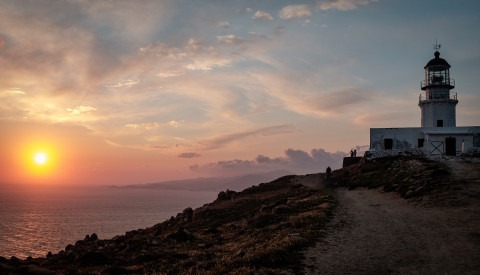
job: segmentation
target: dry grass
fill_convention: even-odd
[[[57,254],[49,259],[34,259],[34,263],[65,273],[72,272],[82,274],[264,274],[272,274],[287,270],[297,273],[301,271],[301,250],[307,246],[311,245],[318,236],[318,230],[323,228],[336,202],[330,195],[330,190],[325,188],[314,189],[294,183],[294,176],[287,176],[272,182],[249,188],[239,193],[230,192],[228,196],[197,209],[183,212],[194,213],[190,217],[180,214],[175,218],[146,229],[128,232],[124,235],[111,240],[85,241],[78,242],[75,247],[77,254],[68,256],[64,253]],[[99,265],[75,260],[91,252],[102,253],[107,259],[105,264]]]

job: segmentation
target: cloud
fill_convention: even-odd
[[[307,103],[314,109],[324,113],[340,113],[345,112],[345,109],[349,106],[357,104],[367,100],[369,96],[366,92],[360,89],[350,88],[345,89],[317,96],[307,101]]]
[[[118,80],[117,82],[113,83],[108,83],[106,86],[106,87],[111,88],[129,88],[136,85],[140,83],[140,80],[137,78],[126,78],[124,79]]]
[[[125,127],[129,127],[135,129],[144,129],[149,130],[154,129],[160,127],[160,126],[158,123],[154,122],[146,122],[144,123],[140,123],[126,124]]]
[[[180,123],[180,122],[174,120],[170,120],[172,121],[167,122],[168,125],[176,128],[179,127]]]
[[[166,72],[162,72],[155,74],[160,78],[172,78],[181,76],[186,74],[186,72],[182,71],[164,71]]]
[[[11,89],[6,90],[2,93],[4,94],[19,95],[25,95],[26,93],[20,89],[18,88],[13,88]]]
[[[274,19],[268,12],[260,11],[259,10],[257,11],[256,12],[252,18],[253,19],[261,19],[272,20]]]
[[[283,7],[279,13],[280,18],[286,20],[307,17],[311,16],[311,12],[310,8],[306,5],[291,5]]]
[[[368,3],[372,2],[376,2],[380,0],[319,0],[317,3],[317,7],[321,10],[327,10],[334,9],[344,11],[357,9],[358,6],[370,4]]]
[[[231,143],[236,142],[236,141],[253,137],[263,136],[267,136],[280,134],[291,133],[293,130],[291,125],[277,125],[275,126],[263,127],[257,129],[230,134],[219,136],[203,141],[199,142],[199,144],[203,145],[205,150],[217,149]]]
[[[136,123],[126,124],[125,127],[129,127],[135,129],[142,129],[149,130],[161,127],[162,126],[160,123],[156,122],[146,122],[142,123]],[[181,122],[173,120],[172,120],[163,124],[163,125],[167,125],[175,128],[179,127]]]
[[[241,44],[245,42],[245,39],[232,34],[231,35],[227,35],[219,36],[216,37],[218,42],[219,42],[226,45],[237,45]]]
[[[251,173],[257,173],[268,172],[276,170],[287,170],[298,174],[315,173],[324,172],[329,165],[333,169],[341,168],[346,153],[342,152],[331,153],[327,152],[323,149],[314,149],[309,153],[301,150],[287,149],[284,157],[271,158],[263,155],[259,155],[253,160],[241,160],[237,159],[231,160],[226,160],[202,164],[197,164],[190,166],[190,170],[200,173],[213,174],[225,176],[228,175],[237,175]]]
[[[88,106],[78,106],[74,108],[67,108],[67,111],[70,112],[71,115],[78,115],[87,114],[93,111],[94,111],[98,110],[94,107]]]
[[[186,153],[182,153],[177,156],[180,158],[192,158],[199,157],[200,155],[194,152],[184,152]]]
[[[224,28],[230,28],[230,23],[227,21],[221,21],[217,24],[221,27]]]

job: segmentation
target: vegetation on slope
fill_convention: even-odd
[[[388,157],[366,161],[363,159],[358,163],[338,170],[334,172],[334,177],[331,181],[333,186],[342,186],[350,188],[362,187],[375,188],[381,188],[386,192],[396,192],[403,198],[425,202],[429,200],[431,204],[438,204],[440,200],[437,198],[459,187],[462,182],[456,179],[449,167],[437,161],[432,160],[422,156],[397,156],[395,157]],[[451,199],[449,203],[442,199],[442,203],[456,204]]]
[[[49,270],[67,274],[247,274],[256,272],[277,273],[283,270],[291,269],[295,272],[300,270],[298,266],[301,248],[310,245],[323,227],[335,203],[327,188],[311,188],[295,183],[295,176],[286,176],[271,182],[252,187],[238,193],[232,191],[220,192],[217,201],[196,209],[187,208],[176,217],[146,229],[135,230],[109,240],[100,240],[95,234],[68,246],[57,254],[50,254],[45,258],[21,260],[15,258],[9,259],[0,259],[0,271],[26,273],[43,272],[47,274]]]

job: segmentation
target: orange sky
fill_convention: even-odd
[[[480,74],[480,55],[477,49],[480,5],[477,1],[467,1],[461,5],[451,5],[449,1],[320,0],[316,1],[188,1],[77,1],[0,1],[0,183],[77,184],[132,184],[175,179],[265,172],[282,169],[297,173],[311,173],[325,170],[328,164],[337,169],[345,152],[357,146],[369,145],[369,127],[416,127],[420,125],[420,110],[417,105],[425,65],[433,56],[433,46],[436,36],[442,45],[441,54],[452,66],[451,77],[455,79],[458,95],[457,126],[480,125],[480,98],[477,79]],[[34,152],[46,146],[50,162],[42,168],[31,164]]]

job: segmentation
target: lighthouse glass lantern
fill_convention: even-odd
[[[421,83],[421,89],[426,92],[420,95],[418,104],[421,109],[422,118],[421,119],[421,127],[456,127],[456,120],[455,109],[458,102],[456,93],[449,91],[455,87],[455,81],[450,78],[450,66],[446,60],[440,57],[440,53],[438,51],[441,45],[435,45],[435,49],[434,58],[430,60],[424,68],[425,70],[425,78]]]

